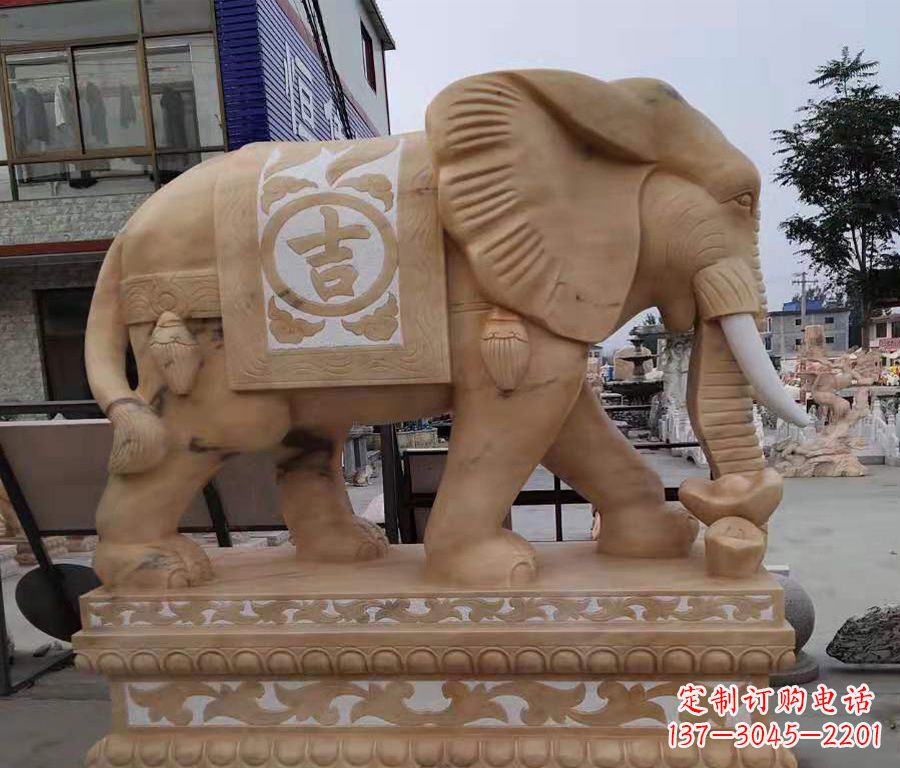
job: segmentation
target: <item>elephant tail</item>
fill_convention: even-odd
[[[113,425],[113,441],[109,462],[109,473],[121,474],[142,472],[158,464],[166,455],[168,448],[166,428],[157,414],[129,385],[125,371],[125,361],[129,338],[121,297],[123,239],[121,233],[111,245],[98,276],[87,324],[85,343],[85,361],[89,384],[96,400]]]

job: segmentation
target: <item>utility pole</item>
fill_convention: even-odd
[[[806,324],[806,302],[807,286],[809,285],[810,288],[817,287],[817,281],[810,279],[809,281],[805,270],[799,273],[795,273],[791,284],[800,286],[800,302],[801,324],[801,334]]]
[[[807,389],[806,364],[806,353],[807,355],[805,330],[806,324],[806,303],[807,285],[811,288],[817,285],[816,280],[807,280],[807,274],[805,270],[794,274],[793,285],[800,285],[800,309],[801,319],[800,330],[802,339],[800,347],[801,351],[798,361],[797,370],[800,386],[800,406],[805,409],[808,395]]]

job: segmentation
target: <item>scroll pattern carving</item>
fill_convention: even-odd
[[[270,320],[269,328],[273,336],[279,341],[285,343],[300,343],[304,339],[315,335],[323,330],[325,326],[325,321],[310,322],[301,317],[294,317],[290,313],[278,308],[273,297],[270,297],[268,304],[268,316]]]
[[[277,177],[267,181],[262,188],[261,205],[264,211],[268,214],[273,204],[281,200],[286,196],[310,187],[314,188],[318,185],[307,179],[296,179],[292,177]]]
[[[390,180],[383,174],[364,174],[358,177],[348,178],[336,185],[338,187],[350,187],[358,191],[366,193],[379,200],[385,206],[385,211],[389,211],[393,207],[394,197],[393,189]]]
[[[347,599],[147,601],[92,601],[85,604],[87,625],[93,628],[118,628],[179,625],[205,627],[256,625],[341,624],[388,624],[501,623],[505,624],[597,623],[725,622],[747,624],[772,622],[778,617],[773,595],[753,595],[705,596],[647,595],[587,597],[443,597]]]
[[[677,682],[598,681],[476,680],[345,680],[339,678],[316,681],[246,681],[126,683],[128,725],[134,727],[170,727],[302,725],[324,727],[375,726],[512,727],[659,726],[677,717]]]
[[[356,321],[340,320],[343,327],[357,335],[363,335],[367,338],[374,341],[387,341],[393,336],[398,326],[397,318],[399,309],[396,298],[391,292],[386,301],[371,313],[362,317]]]
[[[156,321],[166,310],[184,318],[198,318],[221,317],[221,310],[218,278],[215,269],[197,270],[134,276],[123,281],[121,287],[127,322],[131,324]]]

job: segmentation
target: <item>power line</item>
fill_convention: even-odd
[[[345,95],[336,69],[334,64],[322,15],[318,0],[301,0],[311,29],[318,54],[326,75],[332,95],[346,138],[353,139],[354,135],[347,111]],[[310,7],[311,2],[314,12]]]

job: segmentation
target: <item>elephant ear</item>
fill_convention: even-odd
[[[528,317],[560,336],[591,342],[602,340],[613,330],[636,272],[640,236],[639,209],[640,188],[654,161],[651,103],[626,87],[566,72],[536,70],[496,73],[464,79],[448,87],[429,105],[426,128],[437,169],[440,208],[445,228],[464,251],[483,292],[492,302]]]

